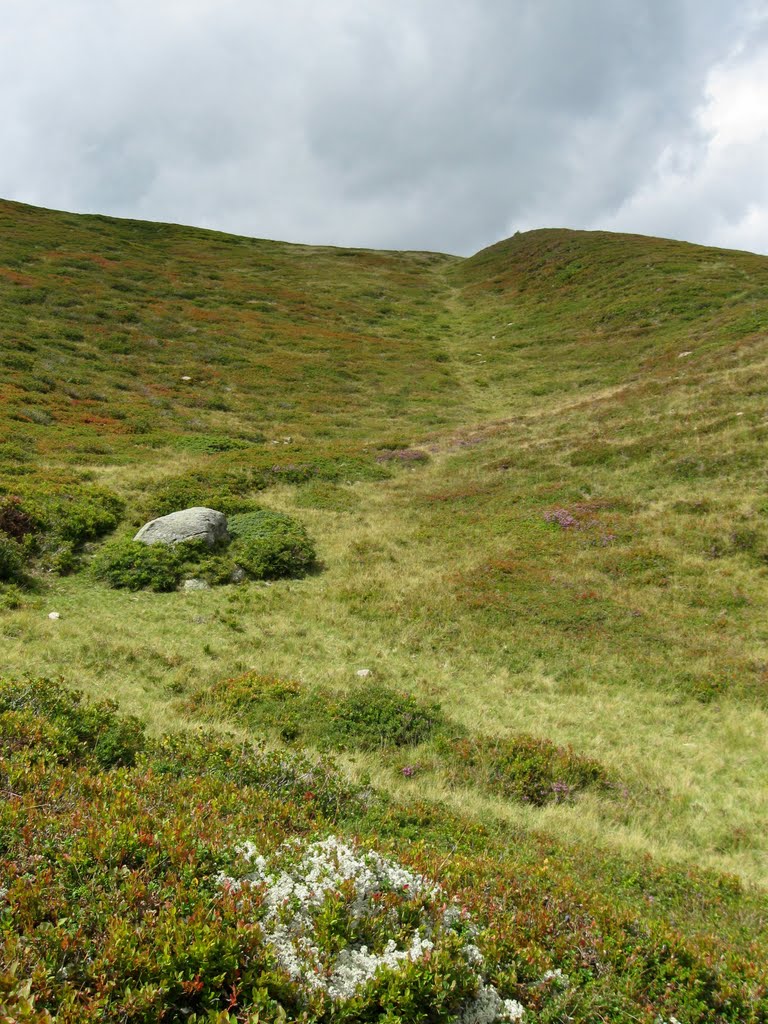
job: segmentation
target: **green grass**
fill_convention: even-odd
[[[718,928],[736,940],[750,900],[764,901],[768,844],[768,489],[764,392],[768,358],[768,258],[637,236],[549,230],[520,234],[466,260],[440,255],[293,246],[178,227],[62,214],[0,202],[0,495],[38,503],[39,535],[27,544],[27,580],[0,586],[0,639],[6,676],[54,676],[145,720],[151,734],[199,727],[311,750],[328,744],[320,722],[329,702],[355,708],[372,686],[442,710],[440,731],[385,750],[347,741],[338,757],[346,775],[389,795],[393,833],[379,820],[370,836],[408,835],[410,815],[441,850],[435,831],[490,830],[467,855],[466,877],[502,869],[547,892],[536,851],[556,849],[558,880],[605,908],[614,901],[684,930],[694,946]],[[104,541],[88,493],[121,517],[119,535],[181,504],[211,504],[235,515],[263,506],[299,520],[316,543],[319,569],[303,578],[164,594],[117,591],[94,581],[88,565]],[[285,732],[274,706],[253,710],[207,699],[247,674],[297,683],[314,727]],[[509,768],[521,737],[568,781],[590,764],[604,784],[586,785],[561,800],[525,801]],[[646,879],[687,878],[690,871],[737,892],[693,922],[680,895],[643,903]],[[585,999],[567,1011],[578,1020],[627,1019]],[[74,520],[75,507],[90,517],[64,551],[53,523]]]

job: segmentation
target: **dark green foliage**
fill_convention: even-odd
[[[158,543],[150,545],[128,539],[110,542],[103,546],[93,559],[91,567],[96,578],[116,588],[125,588],[130,590],[149,589],[159,592],[172,591],[179,585],[184,569],[184,555],[181,545],[173,546]]]
[[[309,572],[315,563],[316,555],[314,544],[302,524],[287,515],[265,509],[233,516],[229,521],[229,530],[233,538],[232,557],[253,579],[272,579],[301,576]]]
[[[329,739],[335,746],[362,749],[375,749],[381,747],[400,747],[416,745],[425,741],[437,730],[445,724],[439,704],[426,704],[406,693],[400,693],[375,683],[353,692],[332,706],[329,727]]]
[[[7,582],[20,581],[24,574],[24,552],[18,542],[11,537],[0,533],[0,581]]]
[[[237,438],[215,435],[196,435],[183,435],[173,438],[172,444],[175,448],[197,454],[211,454],[246,449],[250,447],[248,443]]]
[[[557,746],[548,740],[520,734],[510,739],[466,738],[442,741],[441,750],[447,764],[449,776],[454,783],[467,784],[479,784],[491,794],[539,806],[553,802],[562,802],[588,787],[606,788],[609,783],[609,776],[599,761],[576,754],[571,748]]]
[[[97,539],[116,527],[124,510],[124,501],[115,494],[103,488],[74,485],[67,487],[36,488],[22,494],[22,508],[35,525],[37,531],[49,537],[79,545],[86,541]]]
[[[103,488],[71,484],[24,487],[20,488],[19,493],[0,495],[0,537],[9,536],[23,542],[26,561],[31,572],[36,568],[65,575],[77,569],[80,563],[80,554],[83,544],[99,537],[113,529],[118,524],[125,505],[117,495]]]

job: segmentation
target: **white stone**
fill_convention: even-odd
[[[53,611],[48,614],[49,619],[54,620],[59,620],[61,616],[59,612]]]
[[[164,543],[173,544],[193,540],[202,540],[209,546],[214,546],[217,542],[229,539],[227,528],[227,520],[223,513],[206,507],[194,507],[175,512],[155,519],[142,526],[133,539],[146,544]]]
[[[361,678],[366,678],[372,675],[372,670],[367,668],[363,668],[356,671],[356,675]]]
[[[209,585],[206,581],[193,578],[184,580],[183,589],[189,591],[197,591],[210,589]]]

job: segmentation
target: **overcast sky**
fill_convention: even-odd
[[[242,234],[312,243],[439,250],[466,254],[517,231],[549,225],[634,231],[768,253],[768,0],[0,0],[0,196],[48,207],[208,226]]]

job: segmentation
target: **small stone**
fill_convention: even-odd
[[[206,581],[193,578],[184,580],[183,589],[190,591],[198,591],[210,589],[210,585]]]
[[[692,354],[692,350],[688,350],[681,352],[678,354],[678,358],[683,358],[691,355]]]
[[[188,381],[192,380],[191,376],[189,376],[185,375],[181,377],[182,382],[183,381]]]
[[[372,671],[367,668],[363,668],[356,671],[356,675],[361,678],[366,678],[372,676]]]
[[[244,569],[239,566],[235,566],[231,573],[229,578],[231,583],[240,584],[246,580],[247,575]]]
[[[53,611],[48,614],[48,618],[52,620],[59,620],[61,616],[59,612]]]

